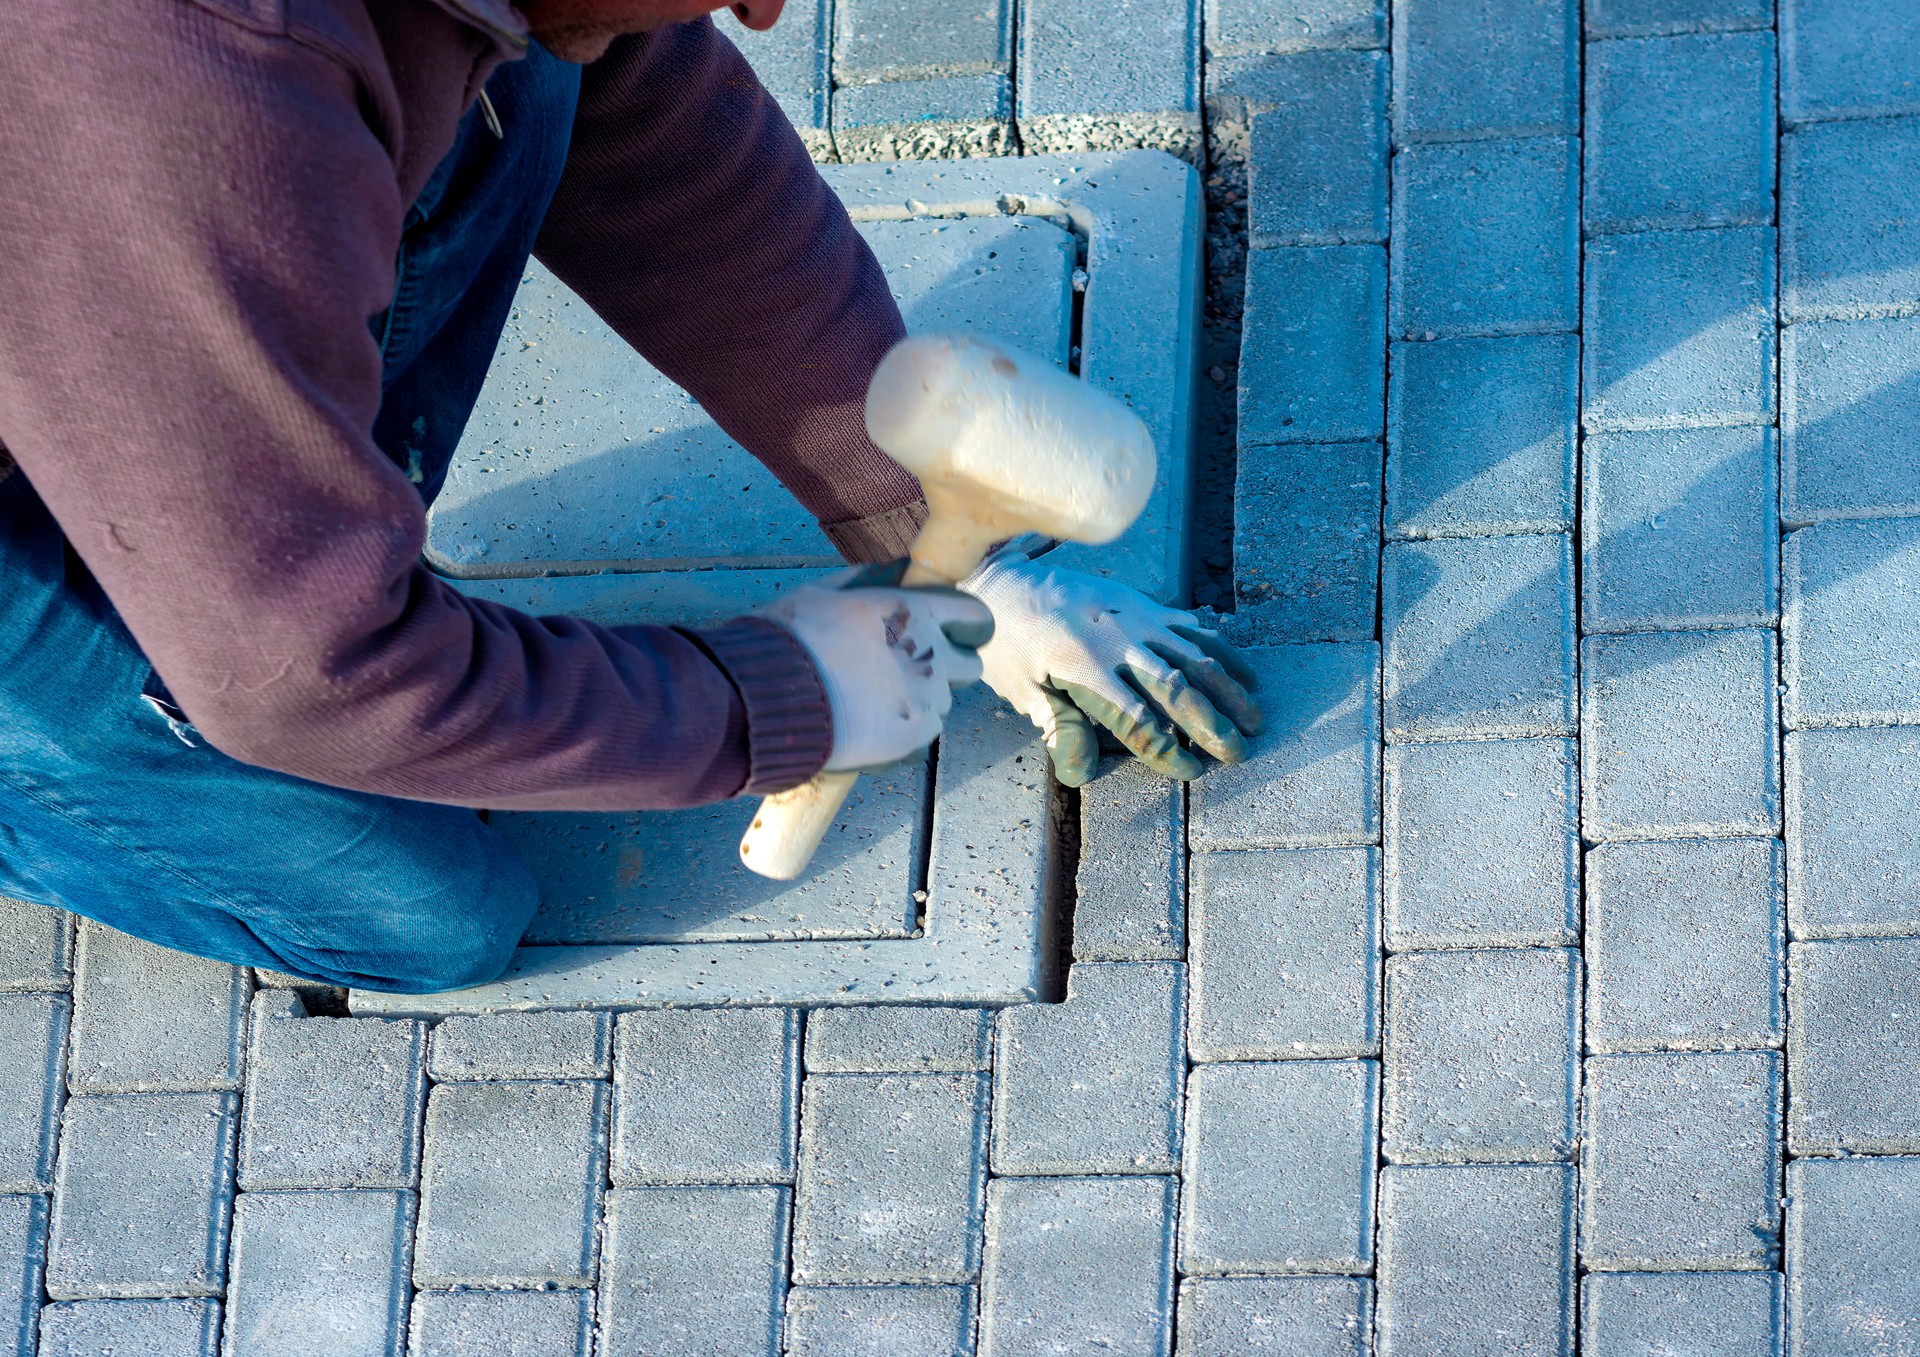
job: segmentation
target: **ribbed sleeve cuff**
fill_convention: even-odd
[[[830,705],[824,685],[808,652],[789,630],[765,618],[742,617],[715,628],[688,631],[723,668],[741,696],[745,711],[748,748],[748,777],[741,794],[764,795],[797,787],[822,769],[831,751],[833,731]]]
[[[920,500],[903,507],[857,519],[822,525],[822,529],[845,559],[854,564],[869,564],[887,562],[906,557],[928,513],[926,501]]]

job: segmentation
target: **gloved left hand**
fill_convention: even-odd
[[[1191,780],[1202,773],[1201,761],[1178,741],[1176,729],[1218,760],[1240,762],[1248,756],[1247,738],[1260,733],[1264,720],[1249,691],[1257,685],[1253,672],[1221,636],[1200,626],[1192,614],[1161,606],[1127,585],[1035,561],[1018,552],[1005,552],[987,561],[959,586],[987,603],[995,618],[994,636],[980,651],[985,683],[1042,730],[1057,777],[1068,786],[1082,785],[1093,776],[1099,759],[1095,723],[1111,732],[1145,763],[1172,779]]]

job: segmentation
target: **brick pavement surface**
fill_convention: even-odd
[[[727,27],[821,161],[1158,146],[1202,168],[1211,208],[1206,500],[1233,538],[1199,543],[1213,597],[1260,678],[1269,723],[1250,760],[1181,789],[1115,759],[1061,808],[1079,827],[1057,1001],[1019,1007],[488,1013],[428,1023],[343,1018],[327,990],[167,952],[42,907],[0,899],[0,1353],[473,1357],[1093,1353],[1316,1357],[1876,1357],[1920,1347],[1920,331],[1920,9],[1905,0],[967,0],[795,0],[770,34]]]

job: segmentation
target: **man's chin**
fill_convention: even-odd
[[[595,61],[604,55],[618,34],[601,29],[584,27],[562,27],[549,30],[535,29],[533,35],[543,48],[563,61],[584,65]]]

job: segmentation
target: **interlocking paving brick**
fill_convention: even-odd
[[[1920,1157],[1840,1160],[1798,1160],[1788,1165],[1787,1276],[1789,1323],[1794,1357],[1827,1357],[1831,1354],[1878,1354],[1911,1351],[1916,1316],[1920,1314],[1920,1259],[1916,1258],[1915,1241],[1920,1240]]]
[[[1794,122],[1920,112],[1920,77],[1911,58],[1920,42],[1920,12],[1898,0],[1784,0],[1780,22],[1784,57],[1783,94],[1785,117]]]
[[[612,1179],[618,1185],[787,1182],[792,1181],[800,1074],[800,1015],[796,1009],[772,1007],[643,1011],[620,1016],[615,1037],[616,1112],[612,1148]]]
[[[1174,1179],[1153,1177],[1106,1177],[1102,1178],[996,1179],[990,1186],[981,1295],[980,1348],[989,1357],[1081,1351],[1165,1353],[1171,1345],[1174,1309]]]
[[[600,1357],[641,1357],[661,1353],[765,1354],[774,1357],[780,1352],[791,1191],[783,1186],[620,1188],[610,1194],[606,1219],[605,1276],[600,1289]]]
[[[605,1079],[611,1072],[612,1014],[602,1011],[556,1010],[451,1016],[434,1026],[428,1057],[428,1071],[435,1081],[538,1079]]]
[[[1737,1269],[1772,1266],[1779,1220],[1781,1057],[1775,1052],[1622,1055],[1590,1058],[1584,1066],[1585,1132],[1582,1141],[1581,1255],[1585,1267],[1596,1270]]]
[[[972,0],[968,3],[926,6],[907,0],[837,0],[833,7],[833,67],[836,80],[843,85],[947,76],[1007,73],[1011,64],[1013,8],[1012,0]]]
[[[1588,434],[1584,446],[1582,625],[1588,632],[1680,629],[1773,623],[1777,614],[1776,566],[1778,551],[1773,430],[1755,427],[1715,428]]]
[[[57,1127],[61,1106],[69,1003],[65,996],[54,994],[0,995],[0,1194],[51,1191]]]
[[[1371,1350],[1371,1282],[1362,1278],[1287,1277],[1194,1279],[1183,1282],[1179,1294],[1179,1357],[1366,1357]]]
[[[786,1350],[788,1357],[972,1357],[975,1321],[972,1286],[911,1286],[843,1287],[795,1287],[787,1293]]]
[[[1385,756],[1385,925],[1388,946],[1396,950],[1443,947],[1568,945],[1577,942],[1580,924],[1580,858],[1576,751],[1572,740],[1550,739],[1482,741],[1391,746]]]
[[[1578,327],[1578,155],[1573,142],[1560,136],[1407,147],[1395,156],[1392,201],[1391,332],[1398,339],[1572,331]]]
[[[1017,71],[1019,132],[1024,153],[1062,153],[1146,146],[1166,150],[1198,163],[1201,159],[1199,4],[1168,4],[1161,0],[1119,0],[1094,8],[1069,0],[1024,0],[1020,5]]]
[[[1585,253],[1584,424],[1588,430],[1669,428],[1766,423],[1773,413],[1774,233],[1768,226],[1695,231],[1653,232],[1590,240]]]
[[[1500,0],[1468,5],[1449,0],[1399,0],[1392,6],[1395,139],[1402,142],[1578,132],[1579,128],[1579,0]]]
[[[221,1317],[220,1302],[209,1300],[104,1300],[50,1304],[40,1311],[38,1357],[137,1357],[217,1357]]]
[[[1249,124],[1249,233],[1252,246],[1349,244],[1387,240],[1387,58],[1383,52],[1315,52],[1277,58],[1272,66],[1274,106],[1253,114]]]
[[[1774,184],[1773,36],[1769,32],[1649,38],[1590,45],[1586,70],[1586,179],[1583,209],[1587,233],[1766,224],[1772,219]]]
[[[1582,785],[1584,837],[1589,841],[1776,834],[1780,824],[1774,638],[1768,629],[1589,637],[1583,643]]]
[[[1180,1256],[1183,1275],[1259,1272],[1360,1273],[1371,1265],[1378,1065],[1370,1061],[1286,1061],[1196,1066],[1189,1080],[1183,1198],[1180,1211]]]
[[[1920,576],[1920,518],[1821,523],[1786,535],[1783,545],[1783,721],[1789,729],[1920,724]]]
[[[1796,528],[1826,518],[1920,513],[1920,318],[1805,323],[1786,327],[1782,333],[1782,522]]]
[[[1768,28],[1773,22],[1775,0],[1587,0],[1585,29],[1587,38],[1639,37],[1692,32],[1709,32]]]
[[[1386,43],[1386,8],[1384,0],[1206,0],[1204,29],[1207,53],[1214,58],[1323,49],[1384,47]]]
[[[803,1087],[800,1166],[797,1187],[793,1279],[797,1282],[971,1282],[978,1267],[986,1164],[987,1084],[981,1075],[830,1075],[807,1078]]]
[[[788,0],[775,27],[759,33],[736,23],[726,27],[726,34],[741,51],[800,135],[814,160],[831,160],[833,153],[829,114],[831,93],[829,23],[832,7],[830,0]]]
[[[44,1269],[47,1203],[45,1196],[0,1196],[0,1334],[12,1334],[14,1357],[34,1357],[35,1312],[41,1303],[41,1282]]]
[[[236,1089],[240,1082],[244,1030],[251,983],[246,969],[173,951],[83,919],[79,928],[74,988],[75,1014],[67,1080],[75,1093],[208,1091]]]
[[[410,1357],[590,1357],[593,1326],[593,1292],[581,1290],[529,1292],[422,1292],[415,1296],[410,1311]]]
[[[1332,443],[1372,440],[1382,436],[1385,358],[1386,253],[1377,244],[1259,249],[1248,254],[1243,340],[1239,373],[1239,438],[1244,445],[1299,442]]]
[[[1920,807],[1916,807],[1915,769],[1920,763],[1920,730],[1910,728],[1819,730],[1789,733],[1786,740],[1787,797],[1788,913],[1794,936],[1806,939],[1920,934]]]
[[[1165,963],[1093,963],[1071,967],[1066,1003],[1016,1006],[1002,1011],[997,1021],[991,1133],[992,1170],[996,1174],[1172,1173],[1178,1169],[1185,1004],[1183,966]]]
[[[414,1215],[414,1194],[403,1191],[244,1192],[235,1203],[224,1347],[225,1357],[398,1357],[405,1340],[408,1302],[407,1262]]]
[[[239,1176],[242,1189],[408,1188],[416,1183],[421,1115],[425,1099],[426,1027],[414,1021],[304,1017],[278,996],[289,991],[264,991],[254,1003],[243,1114]]]
[[[589,1287],[594,1281],[595,1231],[604,1180],[608,1086],[597,1082],[501,1082],[437,1085],[428,1102],[422,1196],[412,1269],[417,1287]]]
[[[1783,319],[1802,320],[1915,314],[1920,311],[1920,218],[1910,207],[1920,194],[1920,119],[1904,118],[1827,124],[1802,128],[1782,138],[1781,198]]]
[[[1475,1163],[1570,1159],[1576,1140],[1581,968],[1578,952],[1558,949],[1500,949],[1406,954],[1389,958],[1386,969],[1385,1085],[1383,1103],[1386,1158],[1401,1163]]]
[[[1573,528],[1579,368],[1578,338],[1569,334],[1394,343],[1389,387],[1386,513],[1388,536],[1413,538],[1562,532]]]
[[[1132,758],[1103,760],[1099,775],[1080,789],[1081,856],[1077,868],[1072,950],[1074,961],[1181,960],[1185,951],[1185,796],[1183,787],[1159,776]],[[813,1026],[809,1021],[809,1069]]]
[[[1567,535],[1547,535],[1388,543],[1382,558],[1382,633],[1385,639],[1385,730],[1390,741],[1571,735],[1575,734],[1573,578],[1572,547]]]
[[[1370,641],[1375,633],[1381,503],[1382,452],[1377,442],[1333,444],[1293,444],[1242,448],[1237,464],[1234,503],[1234,584],[1239,607],[1260,607],[1268,634],[1291,641]]]
[[[1387,1166],[1381,1173],[1381,1218],[1376,1335],[1379,1357],[1565,1357],[1572,1352],[1574,1185],[1570,1165],[1477,1165],[1458,1167]]]
[[[68,1100],[63,1120],[45,1289],[53,1299],[195,1297],[220,1295],[224,1276],[237,1112],[235,1095],[220,1093],[84,1096]]]
[[[1790,950],[1789,1103],[1788,1144],[1794,1154],[1895,1154],[1920,1152],[1920,1022],[1920,939],[1859,939],[1794,943]]]
[[[904,1006],[876,1006],[812,1010],[806,1020],[805,1059],[807,1073],[915,1073],[976,1071],[989,1068],[992,1013],[981,1009]]]
[[[1380,954],[1378,854],[1372,849],[1209,853],[1193,859],[1192,994],[1188,1036],[1193,1060],[1204,1061],[1377,1055]]]
[[[1600,845],[1586,859],[1585,961],[1588,973],[1585,1015],[1586,1046],[1594,1053],[1778,1047],[1785,1034],[1785,942],[1781,849],[1775,840],[1736,839]]]
[[[840,87],[833,93],[831,114],[834,146],[843,161],[855,162],[999,155],[1012,148],[1012,98],[1009,80],[1005,75],[973,75],[924,80],[898,81]]]
[[[1251,646],[1241,652],[1258,677],[1266,731],[1251,741],[1251,754],[1246,763],[1216,766],[1189,788],[1189,845],[1194,850],[1251,847],[1327,847],[1379,842],[1379,646],[1369,643]]]
[[[1781,1276],[1776,1273],[1592,1273],[1583,1280],[1581,1309],[1582,1357],[1662,1357],[1666,1354],[1685,1354],[1689,1357],[1780,1357],[1783,1345]]]
[[[0,896],[0,991],[69,990],[71,983],[71,957],[75,924],[74,916],[65,912]]]

